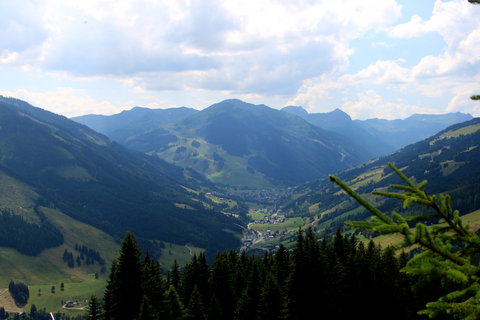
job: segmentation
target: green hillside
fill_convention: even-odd
[[[44,248],[57,246],[63,242],[56,228],[51,226],[42,212],[38,210],[39,206],[56,208],[75,219],[96,227],[116,238],[121,238],[129,230],[135,232],[143,244],[152,246],[155,241],[175,242],[180,245],[188,244],[206,249],[209,253],[238,246],[238,239],[234,233],[240,233],[239,220],[214,210],[215,206],[198,193],[186,191],[185,187],[196,188],[203,178],[152,156],[128,150],[83,125],[41,109],[35,108],[20,100],[0,98],[0,179],[6,184],[0,184],[0,208],[7,210],[0,217],[10,225],[21,225],[21,230],[32,229],[44,238],[38,245],[44,243]],[[7,185],[14,180],[19,186],[11,190]],[[12,198],[24,196],[23,205]],[[29,219],[19,220],[16,216],[20,213]],[[33,245],[33,240],[23,237]],[[39,248],[30,254],[38,253]],[[5,214],[11,211],[13,215]],[[11,227],[6,231],[15,229]]]
[[[337,176],[384,211],[396,210],[402,212],[402,208],[395,202],[383,200],[370,194],[371,190],[384,190],[388,185],[401,182],[387,167],[387,162],[392,162],[409,177],[414,177],[419,181],[428,180],[427,190],[431,193],[449,193],[452,197],[452,205],[462,213],[468,213],[480,208],[480,117],[472,120],[452,126],[432,137],[406,147],[390,155],[374,160],[337,174]],[[284,210],[291,216],[309,217],[315,221],[314,225],[317,230],[327,233],[332,233],[338,228],[343,228],[343,222],[347,220],[358,220],[370,216],[352,200],[341,192],[327,178],[297,187],[293,196],[284,203]],[[418,207],[414,207],[404,214],[417,213]]]
[[[170,133],[176,136],[177,140],[158,145],[159,137],[152,139],[149,153],[153,153],[166,160],[186,168],[193,168],[207,175],[211,181],[223,184],[263,188],[267,187],[293,185],[317,178],[329,172],[344,169],[370,158],[370,154],[344,137],[324,130],[310,124],[298,117],[263,105],[255,105],[236,100],[226,100],[209,107],[165,128]],[[132,137],[146,142],[145,136]]]
[[[61,231],[64,236],[65,241],[61,246],[45,250],[37,256],[30,256],[22,254],[11,248],[0,247],[0,293],[7,289],[10,280],[26,283],[29,287],[30,293],[29,303],[22,309],[29,310],[31,303],[40,308],[44,307],[48,310],[65,312],[68,310],[62,308],[61,301],[72,300],[82,301],[92,295],[102,296],[111,262],[118,254],[119,245],[111,236],[92,226],[75,220],[57,210],[42,207],[41,210],[52,224]],[[204,249],[186,245],[178,245],[166,242],[159,259],[164,270],[168,270],[176,259],[181,266],[190,261],[192,255],[204,251]],[[73,252],[75,257],[81,254],[74,249],[76,245],[84,246],[98,251],[105,262],[104,266],[97,264],[87,266],[83,260],[81,265],[71,268],[61,259],[65,250]],[[11,301],[3,304],[7,311],[21,310],[15,307],[7,292],[3,301]],[[84,308],[78,307],[82,310],[68,309],[72,312],[84,312]],[[61,290],[61,283],[64,283],[64,291]],[[55,293],[51,291],[52,286],[55,286]],[[96,273],[99,279],[94,278]]]
[[[72,120],[85,125],[96,131],[105,135],[117,142],[124,144],[135,149],[140,148],[140,145],[130,145],[130,138],[148,132],[154,132],[167,124],[174,123],[199,111],[194,109],[183,107],[179,108],[157,109],[153,109],[138,107],[110,116],[100,115],[88,115],[71,118]]]
[[[289,106],[282,109],[284,111],[299,116],[314,125],[341,135],[349,139],[354,143],[363,147],[371,154],[376,157],[387,154],[396,150],[397,149],[380,135],[373,134],[363,128],[346,113],[339,109],[336,109],[330,112],[324,113],[308,113],[304,108],[293,106]],[[420,137],[414,141],[418,141],[422,138]]]

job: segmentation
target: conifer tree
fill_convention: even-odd
[[[282,298],[281,287],[279,286],[277,278],[271,273],[266,276],[266,277],[260,290],[258,308],[258,318],[265,320],[277,320],[281,319],[281,312],[283,303]]]
[[[209,301],[209,305],[207,311],[207,319],[210,320],[223,320],[224,318],[222,315],[221,310],[221,306],[217,297],[216,294],[213,294],[210,299]]]
[[[94,295],[93,295],[89,298],[88,303],[87,309],[88,315],[88,319],[94,320],[98,320],[101,319],[101,308],[98,301],[97,297]]]
[[[152,303],[149,298],[145,295],[143,295],[141,302],[139,313],[135,320],[156,320],[160,319],[158,314],[154,309]]]
[[[142,263],[142,291],[144,296],[142,304],[149,302],[151,303],[151,308],[158,317],[163,318],[163,316],[166,312],[166,303],[165,299],[166,291],[166,285],[164,280],[161,274],[160,267],[159,263],[151,259],[148,251]],[[148,306],[144,306],[144,310],[145,308]]]
[[[180,285],[180,273],[179,266],[176,259],[175,259],[172,267],[168,274],[168,284],[169,286],[172,285],[178,293]]]
[[[169,320],[182,320],[184,315],[184,309],[179,296],[174,286],[172,284],[167,291],[166,300],[166,304],[167,308],[166,312],[166,316],[165,318]]]
[[[193,292],[193,288],[196,287],[204,305],[208,303],[208,286],[209,270],[204,253],[200,253],[197,257],[196,253],[192,258],[191,262],[186,265],[183,270],[183,274],[181,278],[182,287],[183,291],[183,299],[184,305],[188,306],[189,304],[190,296]]]
[[[289,254],[288,250],[281,243],[275,254],[274,259],[275,262],[273,268],[276,278],[277,282],[280,287],[283,287],[287,278],[289,271]]]
[[[211,294],[217,298],[220,308],[215,311],[217,317],[225,319],[232,319],[234,312],[234,295],[232,273],[234,263],[236,260],[236,255],[224,253],[218,253],[216,256],[211,268],[210,282]]]
[[[238,300],[235,315],[235,320],[241,320],[256,319],[257,315],[258,308],[258,304],[260,297],[258,287],[259,283],[258,272],[256,264],[253,264],[251,269],[248,275],[247,281]]]
[[[121,245],[119,257],[112,267],[111,273],[108,281],[105,296],[105,315],[107,320],[130,320],[135,318],[138,314],[143,294],[142,293],[141,283],[142,265],[140,259],[140,250],[132,233],[128,232]]]
[[[305,239],[302,230],[299,229],[297,239],[296,245],[292,254],[291,266],[290,268],[291,272],[287,280],[285,294],[286,293],[284,314],[287,319],[303,319],[306,315],[308,318],[308,314],[305,315],[307,303],[306,295],[310,294],[307,286],[306,285],[310,283],[311,279],[308,279],[306,268],[306,256]]]
[[[201,320],[206,318],[205,315],[205,310],[203,302],[199,291],[198,286],[195,285],[190,296],[189,303],[186,309],[185,310],[185,314],[184,319],[187,320]]]
[[[466,226],[462,220],[458,211],[452,209],[450,197],[446,195],[432,196],[424,191],[427,181],[423,181],[417,184],[407,177],[390,162],[389,167],[401,178],[405,184],[389,186],[400,192],[387,192],[373,191],[375,195],[401,200],[405,209],[414,203],[425,206],[431,210],[431,214],[414,216],[406,218],[394,211],[389,216],[371,204],[338,178],[332,175],[329,178],[372,214],[372,221],[350,222],[346,224],[352,227],[365,228],[380,233],[398,233],[404,236],[403,249],[416,245],[422,247],[422,252],[412,258],[404,269],[407,274],[423,276],[421,275],[441,274],[445,281],[452,281],[456,283],[456,288],[436,301],[428,303],[421,313],[433,317],[440,315],[464,319],[475,319],[480,318],[480,267],[472,262],[472,257],[480,251],[480,237]],[[409,223],[415,223],[415,228],[411,228]],[[440,222],[432,226],[426,226]]]

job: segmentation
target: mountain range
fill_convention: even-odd
[[[53,208],[77,220],[96,227],[117,238],[121,238],[129,230],[134,232],[144,242],[167,241],[182,244],[192,244],[212,252],[237,246],[238,238],[234,235],[241,232],[240,220],[211,209],[216,205],[201,193],[194,190],[200,181],[208,184],[201,176],[168,163],[158,158],[127,149],[85,126],[63,117],[32,106],[20,100],[0,97],[0,192],[0,210],[23,218],[23,222],[20,227],[25,229],[34,224],[50,232],[52,239],[45,239],[45,247],[61,243],[55,228],[43,212],[43,208]],[[19,233],[18,229],[2,234],[1,238],[8,239],[9,235]],[[29,242],[33,243],[39,239],[31,238]]]
[[[357,144],[362,146],[376,157],[388,154],[404,147],[408,145],[429,137],[444,129],[450,125],[470,120],[473,118],[470,114],[458,113],[453,113],[434,115],[429,115],[415,114],[405,119],[388,120],[382,119],[352,120],[348,114],[337,108],[331,112],[323,113],[309,113],[301,107],[295,106],[289,106],[282,109],[282,110],[296,115],[315,125],[327,130],[332,131],[347,137]]]
[[[394,151],[399,147],[403,147],[408,139],[404,139],[400,142],[388,137],[389,132],[400,132],[400,135],[419,140],[448,126],[466,119],[471,119],[471,115],[459,114],[425,117],[418,121],[408,120],[386,121],[383,127],[363,124],[369,121],[360,122],[352,120],[347,114],[338,109],[332,112],[323,114],[309,114],[301,107],[287,107],[282,110],[278,110],[262,105],[255,105],[232,99],[215,104],[201,111],[187,108],[177,108],[162,110],[151,110],[138,107],[112,116],[100,116],[90,115],[79,117],[73,119],[103,133],[129,148],[150,154],[154,154],[167,161],[186,168],[192,168],[205,175],[212,182],[228,185],[258,188],[285,186],[290,186],[317,179],[359,163]],[[406,122],[408,126],[408,133],[401,131]],[[162,120],[151,120],[160,116]]]
[[[77,244],[96,250],[108,261],[113,258],[118,240],[129,230],[134,232],[141,245],[157,258],[160,253],[169,267],[176,256],[174,251],[183,250],[184,258],[205,249],[210,257],[217,251],[239,247],[241,234],[247,221],[248,204],[222,198],[222,193],[245,195],[259,190],[245,190],[245,187],[282,187],[296,185],[277,195],[291,195],[275,206],[281,208],[287,219],[293,218],[324,233],[333,233],[347,220],[365,219],[368,215],[326,179],[327,174],[339,172],[339,177],[385,210],[402,210],[392,203],[368,196],[370,191],[398,182],[386,168],[386,163],[391,161],[409,176],[430,180],[426,189],[433,193],[448,192],[452,194],[454,207],[465,213],[480,208],[480,122],[478,118],[447,127],[451,123],[471,116],[460,114],[426,116],[416,115],[404,120],[392,121],[374,120],[377,132],[401,132],[402,125],[419,137],[424,128],[449,127],[424,140],[407,146],[390,154],[375,158],[376,153],[385,152],[396,146],[382,143],[364,122],[353,120],[341,110],[311,116],[305,111],[297,107],[278,110],[237,100],[226,100],[199,111],[187,108],[156,110],[138,107],[114,116],[90,116],[75,118],[108,133],[109,137],[84,125],[13,98],[0,97],[0,256],[1,280],[26,279],[39,285],[78,276],[79,281],[88,281],[88,274],[99,272],[100,266],[82,266],[80,271],[68,268],[62,260],[64,250],[74,251]],[[366,140],[382,147],[375,151]],[[227,188],[214,183],[239,187]]]
[[[391,162],[407,176],[417,181],[428,180],[426,189],[430,194],[445,193],[451,194],[452,200],[452,206],[464,214],[480,209],[480,117],[475,119],[451,126],[433,136],[416,143],[407,146],[396,152],[341,172],[336,175],[359,193],[363,195],[385,212],[393,210],[407,214],[420,209],[415,207],[405,213],[400,203],[393,200],[386,200],[369,194],[374,190],[383,190],[391,184],[402,184],[401,180],[388,168],[387,163]],[[327,233],[332,233],[338,228],[342,228],[345,220],[360,220],[370,216],[367,212],[359,207],[357,203],[349,198],[327,179],[322,179],[297,187],[292,197],[284,203],[284,209],[289,215],[309,217],[311,222],[317,229]]]
[[[62,234],[45,214],[45,207],[58,210],[74,219],[96,227],[118,239],[128,230],[134,231],[142,242],[152,245],[157,241],[191,244],[211,251],[236,247],[243,222],[242,216],[223,213],[224,206],[204,195],[215,188],[212,182],[245,186],[285,186],[312,181],[370,159],[372,155],[340,133],[323,129],[306,121],[301,117],[262,105],[255,105],[236,100],[226,100],[201,111],[185,108],[169,110],[156,110],[138,108],[108,117],[91,116],[82,118],[101,123],[119,140],[126,145],[137,146],[138,151],[132,150],[83,125],[16,99],[0,97],[0,208],[4,225],[17,225],[38,235],[37,239],[22,244],[22,248],[37,248],[26,254],[33,254],[62,242]],[[351,118],[339,110],[325,115],[316,115],[317,120],[329,118],[328,123],[352,123]],[[463,172],[462,161],[447,159],[442,162],[444,172]],[[443,118],[414,116],[413,120],[441,124],[458,119],[458,114]],[[9,243],[15,233],[14,229],[7,229],[0,238],[2,244]],[[306,188],[295,202],[311,197]],[[312,182],[312,191],[324,188]],[[405,153],[398,152],[390,155],[396,159]],[[300,211],[304,204],[295,207],[294,212]],[[403,151],[412,154],[411,145]],[[387,158],[368,162],[374,164]],[[434,154],[439,150],[422,153]],[[448,154],[445,149],[440,156]]]

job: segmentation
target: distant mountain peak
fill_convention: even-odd
[[[317,117],[321,117],[327,119],[335,119],[336,121],[340,120],[345,121],[350,121],[352,120],[350,116],[345,112],[339,108],[335,108],[335,109],[329,112],[321,113],[309,113],[307,110],[300,106],[287,106],[281,109],[281,110],[298,116],[304,118],[306,118],[310,116]]]
[[[325,115],[331,115],[337,118],[342,118],[342,120],[352,121],[352,120],[349,114],[338,108],[337,108],[332,111],[325,113]]]
[[[304,107],[296,106],[287,106],[281,109],[281,110],[289,113],[292,114],[299,116],[303,118],[307,117],[309,115],[308,111],[303,108]]]

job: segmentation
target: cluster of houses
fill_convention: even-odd
[[[259,220],[256,220],[252,223],[259,224],[278,224],[283,222],[287,219],[286,218],[285,216],[281,214],[281,210],[278,210],[277,213],[270,215],[265,216],[264,218]]]
[[[261,232],[259,232],[251,228],[249,223],[248,228],[243,231],[241,250],[246,252],[259,251],[267,251],[274,250],[278,247],[281,240],[288,238],[292,236],[292,232],[284,230],[275,230],[277,231],[268,230]],[[273,225],[281,223],[286,221],[286,216],[282,214],[281,210],[277,210],[274,214],[268,214],[263,219],[256,220],[252,223],[257,224],[268,224]],[[265,242],[271,240],[279,240],[269,245],[262,245],[260,248],[255,245],[260,242]],[[272,212],[267,209],[263,209],[258,211],[261,213],[265,213]]]
[[[223,197],[245,201],[249,201],[266,204],[273,205],[280,202],[278,200],[289,196],[294,192],[294,188],[290,187],[283,189],[274,189],[252,190],[241,190],[241,193],[237,190],[231,192],[227,191],[217,192],[212,192],[212,194],[216,196]]]

